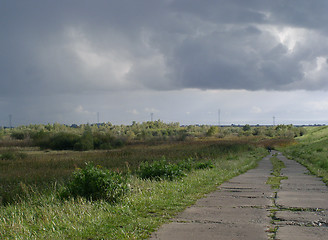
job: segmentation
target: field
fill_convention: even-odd
[[[272,137],[259,134],[259,131],[248,127],[229,130],[231,134],[221,135],[219,130],[204,126],[202,131],[196,128],[194,135],[179,127],[170,125],[172,135],[159,136],[153,132],[166,132],[157,128],[150,128],[151,135],[145,131],[141,140],[136,133],[134,139],[123,138],[124,144],[106,149],[94,149],[85,151],[40,149],[32,140],[32,133],[25,129],[12,130],[3,133],[0,152],[0,174],[1,178],[0,189],[1,202],[0,213],[0,239],[144,239],[161,224],[194,202],[205,194],[216,189],[219,184],[256,166],[257,162],[267,154],[265,147],[273,147],[289,145],[293,142],[294,133],[299,130],[281,126],[276,129],[259,129],[278,136]],[[96,166],[100,165],[102,169],[108,169],[126,176],[130,190],[123,199],[114,204],[102,199],[96,201],[83,197],[78,197],[63,199],[59,196],[60,191],[71,178],[74,171],[84,168],[87,162],[91,162]],[[143,163],[151,164],[157,162],[170,164],[163,167],[166,169],[172,166],[176,173],[183,169],[182,174],[174,178],[142,179],[138,174]],[[79,143],[85,143],[86,135],[91,130],[87,128],[74,138]],[[111,127],[113,132],[110,139],[111,147],[118,137],[115,133],[115,128]],[[187,169],[190,163],[194,166],[206,166],[209,161],[210,167]],[[92,142],[95,142],[99,133],[92,129]],[[51,139],[53,132],[64,131],[62,126],[60,131],[50,129],[47,139]],[[12,136],[19,136],[18,140]]]

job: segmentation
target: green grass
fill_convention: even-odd
[[[328,126],[323,126],[321,127],[315,127],[307,128],[308,134],[297,139],[297,144],[287,147],[279,149],[288,157],[295,160],[303,165],[308,168],[311,173],[322,178],[325,183],[328,184]]]
[[[130,180],[131,192],[123,201],[115,205],[102,201],[88,201],[82,198],[64,201],[57,199],[55,185],[49,194],[34,192],[28,189],[30,197],[20,202],[0,207],[0,239],[145,239],[162,224],[166,222],[178,212],[184,209],[209,192],[213,191],[223,182],[256,166],[257,162],[268,153],[262,148],[246,148],[234,149],[234,158],[226,159],[231,155],[229,152],[213,153],[214,146],[204,146],[204,152],[209,151],[204,157],[211,158],[215,166],[214,168],[191,171],[186,177],[172,181],[167,180],[161,181],[142,180],[132,176]]]
[[[281,180],[287,179],[287,177],[283,176],[281,176],[281,169],[285,168],[285,166],[284,162],[280,160],[275,156],[274,156],[270,158],[270,160],[273,166],[273,170],[271,174],[273,176],[268,178],[267,184],[271,185],[271,188],[274,189],[278,189],[280,188],[280,184]]]

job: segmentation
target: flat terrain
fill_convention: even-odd
[[[286,168],[282,168],[281,175],[289,178],[281,181],[280,189],[273,189],[266,183],[272,172],[271,155],[264,158],[256,169],[251,170],[221,185],[218,190],[197,201],[195,205],[188,208],[169,223],[164,225],[152,235],[151,239],[158,239],[162,240],[169,239],[253,239],[302,239],[326,239],[328,232],[328,187],[318,178],[310,175],[305,167],[294,161],[286,159],[281,153],[274,152],[279,160],[285,163]]]

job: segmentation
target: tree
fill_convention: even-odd
[[[251,128],[249,124],[245,124],[247,125],[243,126],[243,131],[247,131],[251,130]]]

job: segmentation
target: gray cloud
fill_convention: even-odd
[[[155,1],[151,0],[125,0],[115,1],[101,0],[87,1],[13,0],[0,2],[0,110],[7,114],[12,113],[20,123],[27,121],[63,121],[74,122],[79,120],[92,122],[96,112],[116,112],[106,116],[118,122],[122,119],[131,121],[131,115],[142,120],[147,119],[149,114],[143,109],[159,109],[157,115],[165,114],[170,115],[170,109],[164,105],[169,103],[177,108],[173,114],[182,118],[196,117],[204,106],[198,101],[209,103],[205,100],[206,90],[231,90],[264,91],[328,90],[328,39],[327,14],[328,4],[326,0],[307,1],[267,0],[233,0],[229,1],[205,0],[200,1],[178,0]],[[188,101],[197,106],[193,109],[189,109],[187,117],[179,112]],[[250,106],[250,111],[259,112],[264,107]],[[7,117],[0,116],[0,125],[7,121]],[[203,97],[193,98],[193,89]],[[314,104],[328,102],[323,97]],[[182,98],[178,93],[172,97],[172,91],[181,91]],[[180,121],[171,114],[170,119]],[[148,97],[142,98],[146,90]]]
[[[155,1],[68,1],[35,1],[13,1],[3,2],[1,8],[1,25],[2,37],[0,41],[0,66],[2,83],[1,94],[32,94],[37,91],[46,93],[91,91],[146,88],[161,90],[190,88],[209,89],[287,90],[298,89],[319,89],[327,87],[324,81],[317,81],[314,85],[305,71],[312,72],[316,69],[322,73],[310,73],[325,78],[327,73],[316,66],[318,58],[328,56],[326,28],[327,17],[326,13],[327,3],[323,0],[313,2],[299,1],[297,5],[290,1]]]

